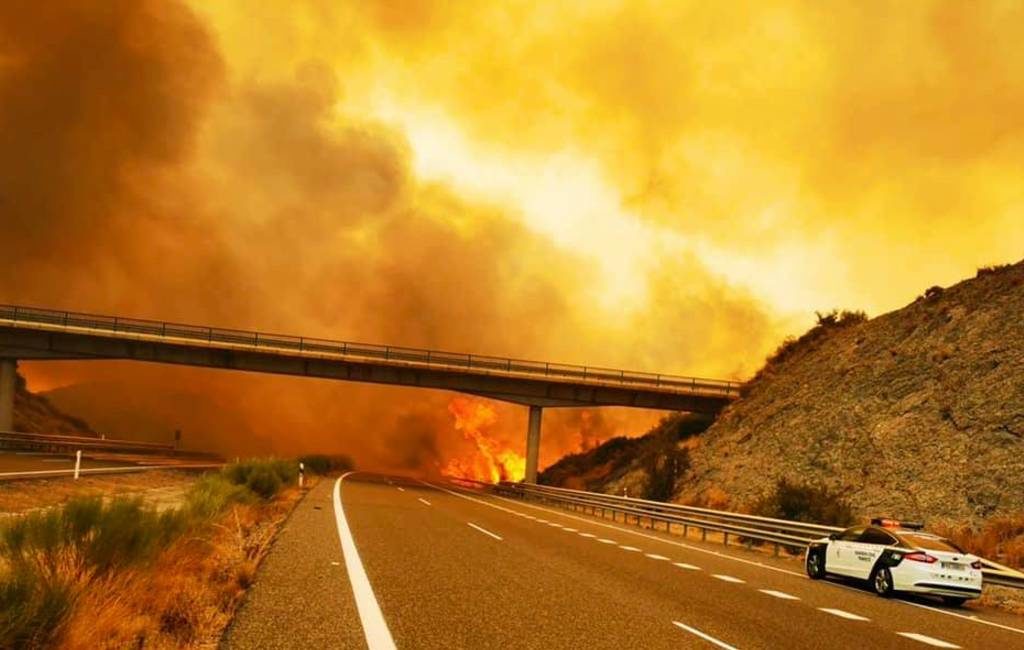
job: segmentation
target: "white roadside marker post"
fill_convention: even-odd
[[[76,457],[74,473],[74,479],[78,481],[80,474],[80,468],[82,451],[77,449],[76,453]]]
[[[299,470],[298,483],[300,490],[304,484],[304,463],[299,461]]]

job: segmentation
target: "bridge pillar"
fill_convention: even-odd
[[[13,428],[13,421],[14,399],[16,387],[16,361],[12,359],[6,359],[0,358],[0,431],[11,431]]]
[[[537,483],[538,460],[541,429],[541,422],[543,409],[540,406],[530,405],[529,412],[526,453],[525,483]]]

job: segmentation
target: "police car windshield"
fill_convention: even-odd
[[[899,537],[905,541],[908,545],[925,550],[959,553],[965,552],[947,539],[918,533],[899,532]]]

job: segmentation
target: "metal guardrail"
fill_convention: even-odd
[[[206,463],[202,464],[194,463],[182,464],[142,465],[115,467],[93,468],[82,468],[77,471],[82,475],[95,475],[132,473],[157,470],[190,471],[203,471],[223,468],[223,463]],[[65,476],[74,476],[75,469],[62,469],[58,470],[41,470],[6,472],[0,474],[0,481],[30,479],[55,478]]]
[[[771,543],[777,556],[780,548],[805,549],[809,542],[844,529],[839,527],[771,518],[711,509],[539,485],[505,482],[495,485],[458,479],[464,482],[488,487],[500,494],[522,499],[532,499],[560,506],[567,506],[604,517],[610,512],[614,522],[620,514],[624,523],[628,523],[631,516],[639,526],[643,520],[649,521],[652,529],[656,521],[665,524],[667,531],[673,525],[682,527],[685,536],[690,528],[699,529],[704,540],[709,530],[723,535],[723,544],[728,544],[730,535],[749,546],[755,543]],[[982,559],[984,584],[1024,589],[1024,573],[986,559]]]
[[[175,449],[173,444],[167,443],[132,441],[85,436],[15,432],[0,431],[0,449],[82,449],[112,451],[128,451],[142,453],[173,453]]]
[[[329,355],[342,358],[378,359],[389,362],[418,364],[441,369],[456,369],[492,373],[504,373],[592,383],[639,386],[668,390],[699,392],[728,397],[739,397],[743,383],[731,381],[630,371],[432,350],[321,339],[128,318],[0,304],[0,321],[67,328],[77,328],[115,335],[135,335],[165,339],[171,342],[182,340],[207,344],[218,343],[260,350]]]

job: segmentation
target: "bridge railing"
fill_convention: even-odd
[[[529,499],[605,517],[610,516],[614,520],[642,525],[645,520],[653,528],[656,522],[663,524],[667,530],[672,526],[681,527],[684,535],[692,528],[700,531],[703,540],[709,531],[720,534],[724,544],[728,544],[731,537],[749,546],[771,544],[777,555],[780,548],[794,549],[802,552],[810,542],[844,529],[833,526],[793,521],[627,497],[529,484],[505,482],[495,485],[464,479],[452,479],[458,481],[493,490],[506,496],[522,499]],[[982,558],[984,583],[1024,589],[1024,573]]]
[[[516,374],[595,384],[610,384],[733,397],[740,395],[741,382],[630,371],[433,350],[313,338],[119,317],[0,304],[0,321],[81,329],[116,335],[133,335],[199,342],[209,344],[219,343],[261,350],[291,351],[297,353],[380,360],[397,363],[411,363],[446,369],[464,369],[477,372]]]

